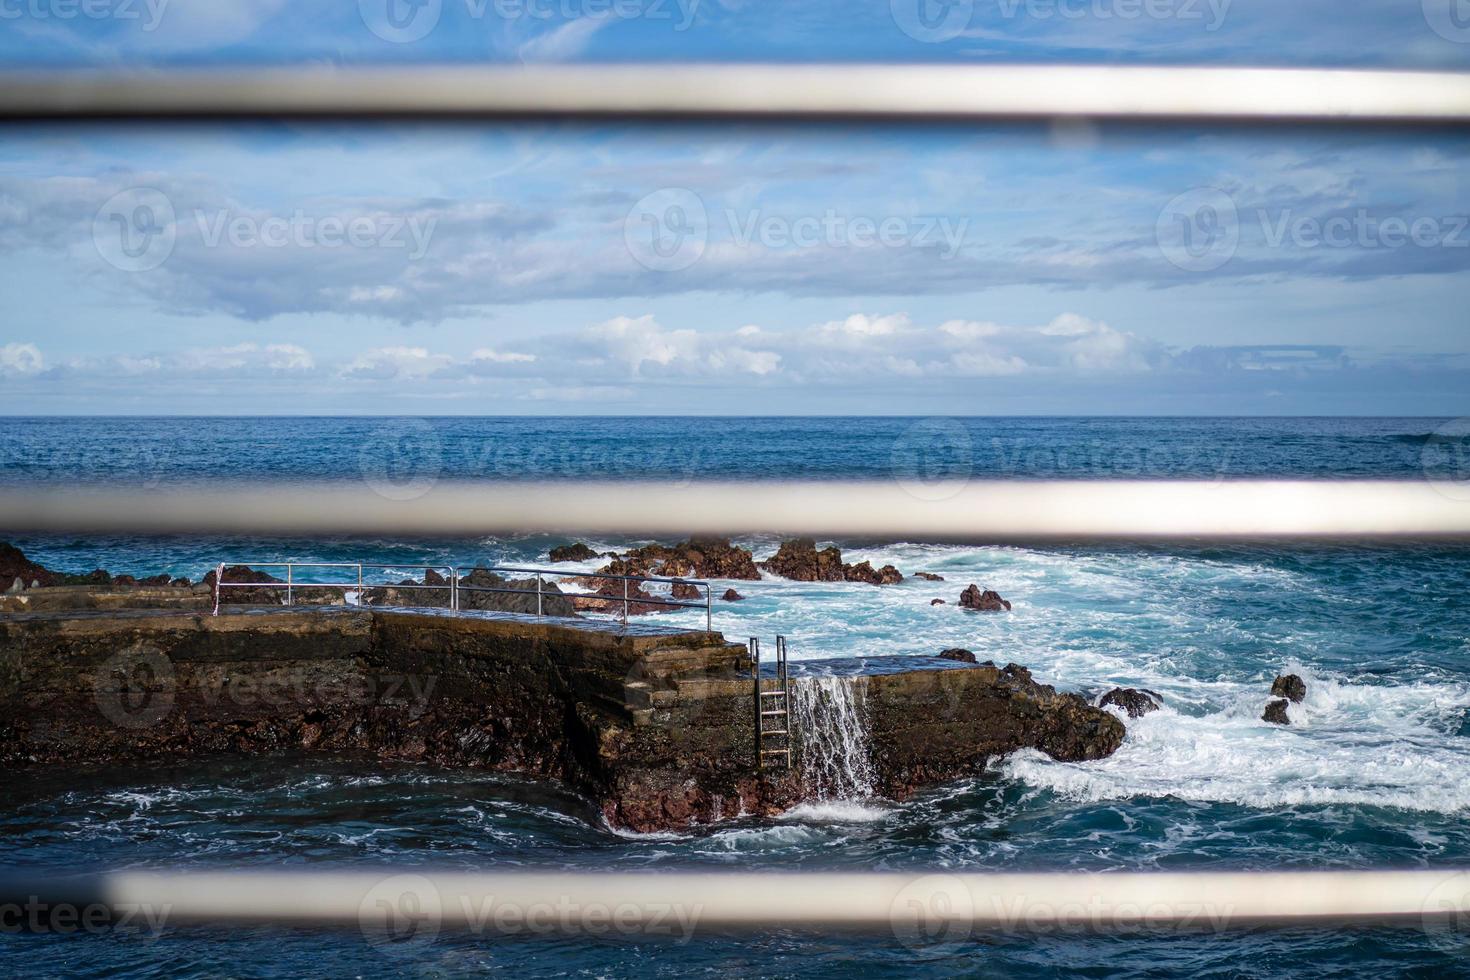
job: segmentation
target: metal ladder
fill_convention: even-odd
[[[767,689],[761,676],[759,637],[750,637],[749,649],[753,667],[755,715],[755,741],[757,769],[790,769],[792,764],[791,686],[787,665],[787,653],[785,637],[778,635],[776,639],[776,687]],[[779,739],[783,742],[773,745],[769,739]]]

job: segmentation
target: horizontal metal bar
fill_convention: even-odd
[[[1470,486],[1449,481],[963,481],[700,483],[681,486],[654,483],[440,484],[412,501],[390,500],[357,483],[309,486],[259,483],[164,492],[87,489],[0,489],[0,526],[11,532],[233,533],[274,536],[344,534],[491,535],[535,530],[571,534],[623,534],[636,537],[770,533],[833,538],[860,537],[947,542],[1191,538],[1317,538],[1470,537]]]
[[[444,872],[404,867],[372,871],[120,873],[80,880],[40,874],[0,882],[0,905],[99,906],[160,917],[160,926],[269,923],[360,928],[371,938],[377,928],[398,939],[417,930],[466,929],[490,932],[591,932],[593,912],[604,930],[614,918],[626,932],[655,933],[678,926],[685,939],[704,929],[853,928],[871,930],[920,944],[967,938],[971,930],[1032,932],[1060,929],[1168,928],[1211,931],[1243,926],[1386,923],[1422,927],[1459,948],[1464,938],[1453,933],[1470,909],[1470,873],[1462,870],[997,874],[983,873],[706,873]]]
[[[543,576],[566,578],[577,577],[637,581],[646,581],[681,584],[708,587],[709,583],[704,580],[646,575],[618,575],[596,572],[573,572],[565,570],[554,570],[508,566],[496,566],[488,570],[539,574]]]
[[[558,592],[554,593],[548,592],[542,594],[548,598],[583,599],[594,600],[621,605],[625,598],[621,595],[611,596],[598,593]],[[627,598],[630,603],[705,609],[705,603],[662,599],[655,597],[642,597],[630,594]],[[462,580],[458,588],[461,593],[472,592],[530,595],[538,594],[534,589],[510,589],[495,587],[465,585]]]
[[[1148,121],[1465,124],[1470,121],[1470,73],[1288,68],[1036,65],[764,64],[676,65],[281,67],[235,69],[51,70],[0,73],[0,117],[30,119],[257,116],[542,117],[597,117],[933,120],[1049,119],[1071,117]]]

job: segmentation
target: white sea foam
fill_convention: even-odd
[[[827,800],[800,804],[782,813],[781,819],[792,822],[820,824],[839,823],[867,823],[886,819],[893,813],[891,809],[874,805],[870,802],[851,800]]]

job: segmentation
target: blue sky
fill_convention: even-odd
[[[0,149],[0,413],[1020,413],[1465,414],[1470,348],[1464,301],[1470,281],[1470,139],[1441,133],[1118,131],[1079,126],[984,129],[568,126],[314,126],[260,123],[166,128],[12,127]],[[417,60],[986,59],[1468,66],[1451,6],[1163,2],[1138,17],[1132,0],[933,6],[924,22],[900,5],[634,5],[442,1],[423,37],[397,40],[373,3],[120,4],[96,18],[56,16],[58,0],[0,0],[0,58],[13,65]]]

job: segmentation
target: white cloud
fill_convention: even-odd
[[[454,359],[446,355],[433,355],[424,347],[394,346],[369,350],[356,357],[341,372],[343,377],[357,379],[423,379],[449,366]]]
[[[470,356],[472,361],[483,361],[493,363],[531,363],[537,360],[535,355],[517,352],[501,352],[486,348],[482,348],[474,351]]]
[[[39,373],[44,367],[44,360],[41,352],[33,343],[9,343],[0,348],[0,375],[31,375]]]

